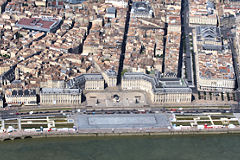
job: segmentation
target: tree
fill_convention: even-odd
[[[127,69],[123,69],[121,73],[121,76],[125,75],[123,74],[129,71]]]
[[[155,56],[158,58],[163,58],[163,54],[159,55],[159,54]]]

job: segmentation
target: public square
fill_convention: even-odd
[[[80,130],[83,129],[127,129],[148,128],[168,128],[169,125],[170,127],[170,114],[166,113],[160,113],[158,114],[112,114],[96,115],[76,114],[75,117],[75,124]]]

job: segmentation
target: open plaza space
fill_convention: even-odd
[[[171,125],[170,124],[170,115],[166,113],[163,113],[159,114],[124,114],[94,115],[90,115],[76,114],[75,117],[75,124],[80,130],[83,129],[119,129],[124,128],[128,129],[143,128],[166,128]]]
[[[96,107],[137,107],[141,107],[145,105],[147,105],[146,95],[142,92],[128,91],[112,91],[106,92],[102,91],[104,92],[90,92],[86,94],[86,96],[87,106]]]

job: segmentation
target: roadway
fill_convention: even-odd
[[[237,82],[237,86],[239,89],[240,85],[239,73],[238,62],[237,64],[238,60],[238,56],[235,50],[234,43],[234,38],[229,38],[229,42],[230,48],[232,52],[233,60],[233,64],[236,77]]]
[[[129,26],[130,16],[132,4],[132,1],[130,0],[128,0],[128,9],[126,17],[125,26],[125,30],[124,32],[122,45],[121,49],[121,53],[119,61],[119,65],[117,79],[117,84],[120,85],[121,83],[121,76],[123,69],[124,62],[125,56],[126,47],[127,39],[128,32]]]
[[[230,50],[231,48],[233,59],[233,65],[235,73],[237,84],[236,96],[237,98],[238,104],[240,101],[240,80],[239,73],[238,60],[238,56],[235,49],[234,44],[234,39],[235,38],[231,37],[229,39]]]
[[[190,49],[190,45],[189,34],[191,30],[189,27],[188,23],[188,19],[189,7],[188,1],[184,0],[182,0],[182,8],[183,8],[181,16],[182,30],[182,31],[183,36],[181,37],[185,39],[185,44],[182,45],[185,45],[185,52],[186,60],[185,58],[186,64],[186,68],[187,80],[189,84],[190,87],[194,87],[193,69],[192,58],[192,53]]]
[[[214,113],[240,113],[240,109],[236,106],[238,105],[234,105],[230,108],[180,108],[165,108],[163,107],[159,108],[153,107],[155,108],[141,109],[104,109],[98,110],[92,109],[88,109],[74,110],[76,109],[68,110],[62,110],[46,111],[18,112],[16,110],[0,111],[0,115],[1,119],[7,119],[26,118],[36,118],[49,116],[50,117],[64,117],[68,115],[72,115],[76,113],[84,114],[89,115],[97,115],[102,114],[100,115],[117,114],[126,114],[124,115],[138,114],[169,113],[191,114]]]

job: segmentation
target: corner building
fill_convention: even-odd
[[[191,103],[192,94],[192,90],[188,87],[186,82],[185,80],[176,78],[172,79],[153,77],[143,73],[125,73],[122,79],[122,86],[121,86],[123,90],[139,90],[147,92],[150,96],[151,100],[153,104],[165,104],[184,103]]]

